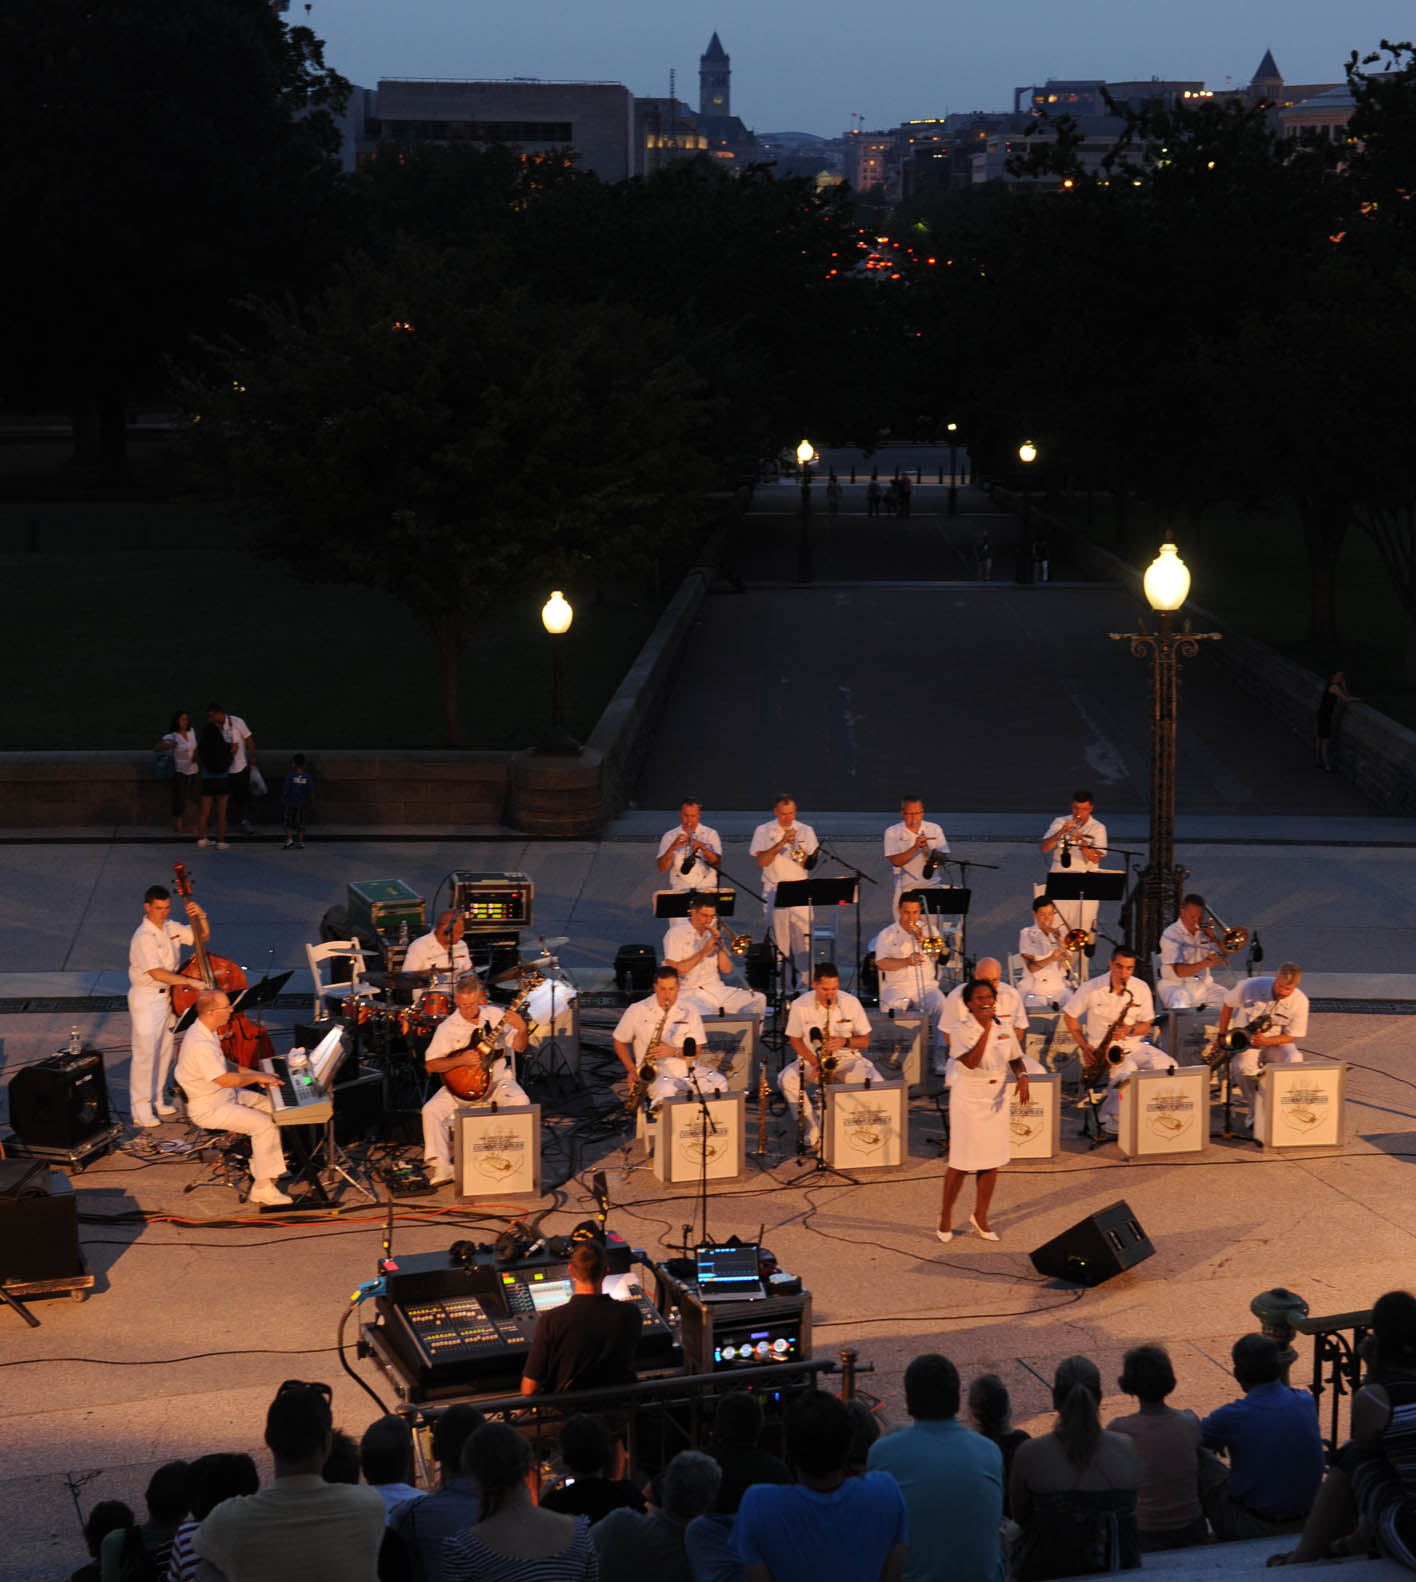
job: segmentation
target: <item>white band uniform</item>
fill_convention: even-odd
[[[805,976],[810,958],[810,908],[799,906],[777,909],[774,899],[777,886],[784,882],[805,880],[810,876],[807,870],[789,855],[791,842],[761,869],[765,901],[765,910],[774,942],[781,955],[793,961],[799,974]],[[751,840],[750,852],[755,854],[767,851],[778,844],[787,831],[774,819],[757,827]],[[817,852],[819,843],[813,828],[799,821],[793,821],[795,844],[805,857]]]
[[[507,1107],[528,1105],[531,1100],[515,1079],[513,1059],[504,1053],[489,1065],[490,1084],[482,1099],[461,1099],[440,1081],[439,1089],[422,1107],[421,1113],[425,1159],[436,1161],[438,1168],[434,1175],[450,1175],[453,1169],[451,1131],[454,1113],[460,1107]],[[424,1055],[427,1060],[443,1059],[472,1043],[487,1022],[496,1030],[506,1014],[501,1006],[483,1004],[479,1009],[477,1023],[469,1022],[456,1010],[439,1023]]]
[[[1260,1129],[1260,1118],[1256,1113],[1261,1097],[1256,1079],[1262,1064],[1302,1063],[1303,1056],[1295,1041],[1308,1033],[1309,999],[1299,987],[1280,999],[1275,997],[1273,976],[1244,979],[1226,994],[1224,1002],[1232,1010],[1231,1027],[1245,1028],[1262,1015],[1267,1014],[1273,1019],[1264,1031],[1265,1036],[1287,1035],[1287,1043],[1259,1048],[1251,1047],[1235,1055],[1230,1063],[1236,1086],[1249,1105],[1251,1122],[1256,1132]]]
[[[1107,834],[1105,826],[1096,818],[1088,818],[1067,846],[1068,862],[1063,862],[1064,843],[1060,843],[1052,850],[1049,871],[1055,873],[1098,872],[1106,854]],[[1084,928],[1090,931],[1094,928],[1099,903],[1095,901],[1057,900],[1053,903],[1066,928]],[[1044,843],[1070,822],[1069,816],[1058,816],[1052,820],[1043,837]],[[1096,860],[1088,860],[1083,853],[1083,844],[1099,852]],[[1038,887],[1039,894],[1044,887]]]
[[[168,986],[151,978],[149,968],[175,973],[180,963],[180,947],[196,943],[192,927],[169,920],[158,926],[145,917],[131,937],[129,955],[129,987],[127,999],[131,1025],[131,1052],[129,1082],[130,1108],[134,1120],[151,1120],[157,1105],[163,1102],[163,1091],[174,1060],[173,1019]]]
[[[937,852],[940,858],[947,856],[949,849],[944,833],[938,824],[926,819],[922,821],[918,830],[913,831],[902,821],[887,828],[883,837],[883,851],[887,859],[898,855],[914,846],[919,835],[923,834],[929,842],[930,852],[917,852],[900,866],[890,865],[894,886],[892,902],[893,915],[897,920],[901,893],[907,889],[944,887],[946,880],[937,873],[928,879],[923,876],[923,869],[932,852]]]
[[[793,1002],[789,1010],[786,1031],[787,1038],[797,1038],[810,1045],[812,1028],[827,1032],[828,1012],[830,1037],[869,1037],[871,1029],[868,1017],[858,998],[840,990],[830,1008],[820,1005],[814,988]],[[799,1104],[806,1123],[808,1145],[813,1147],[819,1134],[819,1121],[810,1095],[816,1079],[810,1078],[803,1089],[802,1061],[798,1058],[785,1065],[779,1074],[778,1086],[795,1115]],[[837,1065],[831,1080],[840,1083],[882,1082],[881,1072],[860,1051],[844,1047],[836,1052]]]
[[[1025,970],[1018,985],[1027,1005],[1040,1009],[1061,1004],[1072,992],[1067,977],[1066,960],[1055,960],[1036,970]],[[1039,959],[1051,954],[1060,947],[1058,939],[1034,923],[1020,930],[1017,953],[1021,956]]]
[[[918,1010],[933,1022],[944,1008],[945,997],[936,984],[937,959],[925,956],[921,965],[879,972],[879,1007],[882,1012]],[[886,928],[877,936],[874,947],[877,963],[882,959],[903,959],[919,952],[920,942],[916,935],[897,923]],[[927,924],[921,923],[922,931],[929,932]]]
[[[670,888],[677,891],[712,891],[718,889],[719,879],[715,868],[696,853],[689,874],[681,873],[684,846],[676,852],[667,874]],[[690,840],[709,848],[721,859],[722,843],[717,831],[701,824],[690,835]],[[679,837],[691,833],[676,825],[661,837],[655,860],[661,859]]]
[[[176,1077],[186,1097],[189,1121],[208,1130],[239,1132],[252,1138],[252,1176],[257,1180],[275,1180],[287,1170],[278,1128],[272,1116],[270,1101],[266,1093],[248,1088],[238,1090],[218,1083],[216,1079],[233,1070],[222,1050],[218,1034],[198,1020],[184,1035],[177,1061]]]
[[[1226,991],[1223,986],[1215,982],[1208,967],[1202,972],[1182,978],[1173,971],[1176,964],[1188,966],[1203,960],[1216,952],[1214,940],[1202,930],[1191,932],[1179,918],[1163,931],[1160,940],[1161,969],[1158,990],[1161,1003],[1168,1009],[1217,1008],[1224,1002]]]
[[[1154,1020],[1154,1002],[1150,988],[1144,981],[1133,977],[1126,982],[1119,993],[1112,991],[1109,974],[1104,974],[1083,984],[1065,1004],[1064,1013],[1080,1024],[1087,1042],[1100,1056],[1104,1053],[1096,1046],[1126,1006],[1125,1023],[1148,1024]],[[1121,1063],[1107,1067],[1108,1093],[1100,1109],[1101,1124],[1114,1131],[1120,1104],[1119,1082],[1125,1077],[1141,1070],[1170,1070],[1176,1063],[1167,1052],[1135,1036],[1115,1038],[1114,1042],[1124,1053]],[[1131,994],[1131,1003],[1127,1006],[1126,995]]]
[[[703,1015],[712,1016],[717,1014],[764,1016],[767,1004],[766,996],[758,992],[723,983],[715,949],[690,967],[680,965],[704,948],[711,938],[711,931],[698,932],[690,920],[684,919],[669,927],[664,938],[663,959],[678,969],[680,977],[679,1001]],[[724,936],[730,931],[730,924],[720,924]]]
[[[637,1068],[648,1058],[654,1063],[655,1074],[646,1091],[650,1102],[693,1093],[695,1088],[705,1094],[726,1091],[727,1081],[720,1072],[694,1062],[693,1067],[681,1053],[685,1039],[692,1037],[700,1051],[706,1052],[706,1034],[698,1011],[678,1000],[666,1012],[652,996],[628,1006],[614,1030],[612,1039],[630,1047]],[[662,1019],[663,1024],[657,1047],[651,1046],[651,1040]]]
[[[953,1075],[949,1090],[949,1168],[964,1172],[990,1171],[1008,1163],[1011,1156],[1010,1099],[1010,1062],[1022,1059],[1022,1050],[1011,1026],[996,1020],[987,1031],[987,1045],[978,1066],[971,1068],[956,1057],[972,1051],[986,1031],[970,1013],[966,1022],[956,1023],[950,1033]]]

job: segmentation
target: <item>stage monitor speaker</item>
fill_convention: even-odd
[[[646,996],[653,988],[653,976],[658,964],[658,955],[654,946],[646,944],[625,944],[618,948],[614,961],[615,986],[620,992]]]
[[[96,1051],[58,1055],[17,1071],[8,1089],[10,1125],[28,1147],[70,1149],[110,1123],[108,1098],[101,1056]]]
[[[0,1281],[20,1283],[67,1279],[83,1272],[79,1252],[77,1218],[77,1198],[62,1171],[49,1172],[48,1190],[39,1195],[25,1195],[0,1198]]]
[[[1083,1219],[1030,1254],[1033,1265],[1040,1274],[1087,1286],[1095,1286],[1151,1256],[1155,1249],[1123,1199]]]

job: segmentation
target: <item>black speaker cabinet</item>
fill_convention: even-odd
[[[614,961],[615,986],[620,992],[643,996],[653,991],[653,976],[658,964],[658,955],[654,946],[645,944],[625,944],[618,948]]]
[[[38,1195],[9,1195],[0,1197],[0,1281],[17,1283],[67,1279],[83,1273],[78,1244],[77,1197],[62,1171],[49,1171],[46,1191]]]
[[[1031,1253],[1031,1261],[1040,1274],[1087,1286],[1094,1286],[1150,1257],[1155,1250],[1124,1199],[1085,1218]]]
[[[73,1055],[57,1055],[17,1072],[8,1089],[10,1124],[23,1143],[31,1147],[70,1149],[110,1123],[108,1097],[101,1056],[94,1051]]]

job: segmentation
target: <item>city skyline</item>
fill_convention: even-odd
[[[396,9],[359,0],[296,0],[286,15],[291,24],[307,22],[326,43],[326,61],[352,81],[372,87],[380,77],[619,81],[640,97],[667,95],[670,69],[676,70],[678,98],[697,106],[699,56],[716,30],[732,61],[734,113],[757,132],[802,131],[828,136],[956,112],[1010,109],[1014,88],[1054,78],[1199,79],[1212,89],[1245,84],[1269,48],[1287,82],[1341,81],[1347,55],[1376,49],[1383,37],[1403,39],[1412,32],[1409,9],[1392,0],[1351,0],[1340,12],[1301,15],[1289,0],[1250,0],[1240,8],[1225,0],[1195,0],[1183,10],[1143,18],[1129,0],[1078,0],[1064,11],[1049,0],[1017,0],[1006,12],[951,16],[929,0],[896,0],[882,26],[874,14],[809,0],[781,0],[768,11],[727,4],[697,10],[692,17],[628,0],[607,0],[597,8],[551,0],[519,16],[500,9],[489,28],[451,0],[406,0]]]

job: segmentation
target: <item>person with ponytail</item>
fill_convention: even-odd
[[[1053,1578],[1138,1568],[1141,1563],[1135,1510],[1141,1470],[1133,1443],[1127,1436],[1102,1429],[1099,1413],[1102,1393],[1099,1371],[1089,1359],[1075,1355],[1060,1362],[1053,1380],[1053,1403],[1058,1415],[1052,1432],[1020,1444],[1014,1456],[1009,1489],[1012,1518],[1022,1528],[1011,1567],[1014,1582],[1044,1582]]]
[[[969,1418],[975,1431],[998,1446],[1003,1458],[1004,1496],[1004,1516],[1011,1517],[1010,1485],[1012,1464],[1018,1447],[1031,1437],[1026,1431],[1013,1427],[1011,1420],[1011,1400],[1006,1386],[998,1374],[986,1373],[975,1377],[970,1385],[967,1402]]]

